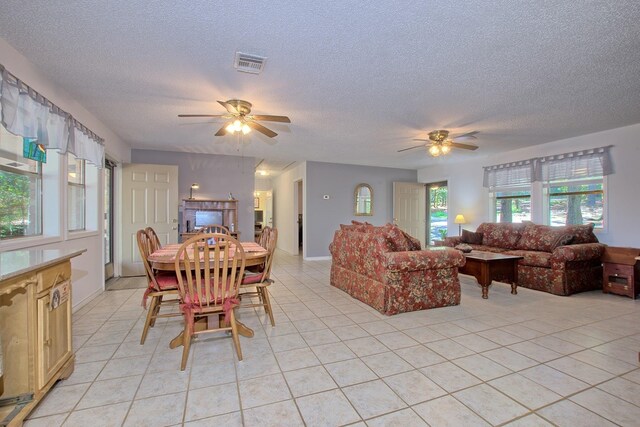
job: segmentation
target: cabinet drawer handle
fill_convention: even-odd
[[[608,283],[608,287],[612,287],[612,284],[610,283]]]
[[[44,345],[47,346],[51,346],[52,341],[51,338],[47,338],[49,339],[44,340]]]
[[[629,290],[628,289],[628,285],[625,285],[624,288],[625,291]]]

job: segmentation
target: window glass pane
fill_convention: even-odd
[[[84,186],[68,185],[68,227],[69,231],[83,230],[85,227],[85,190]]]
[[[446,182],[438,184],[432,184],[428,186],[429,196],[429,242],[430,244],[437,240],[444,240],[448,233],[447,224],[448,226],[448,187]]]
[[[38,235],[42,234],[41,211],[41,166],[39,162],[22,157],[23,149],[23,138],[13,135],[0,126],[0,239]]]
[[[85,207],[86,203],[85,196],[85,161],[80,159],[75,158],[72,154],[68,154],[67,157],[68,201],[68,231],[75,231],[86,229],[85,216]]]
[[[84,160],[78,159],[73,156],[70,153],[67,157],[68,161],[68,166],[67,170],[68,176],[68,182],[78,184],[84,185],[85,180],[84,177]]]
[[[529,191],[504,191],[495,193],[495,222],[514,223],[518,223],[531,220],[531,199]]]
[[[597,183],[566,185],[560,185],[556,183],[549,186],[549,211],[550,225],[560,226],[570,224],[579,224],[594,223],[596,228],[602,228],[604,224],[604,208],[603,183]]]

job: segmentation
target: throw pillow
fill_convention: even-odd
[[[551,245],[551,251],[560,246],[564,246],[570,244],[574,238],[574,236],[570,234],[560,234],[562,235],[558,235]]]
[[[386,238],[394,252],[409,251],[410,246],[401,229],[393,224],[389,223],[384,226],[376,229],[376,231],[382,234]]]
[[[483,233],[479,232],[473,232],[466,230],[462,230],[461,239],[461,243],[474,244],[481,245],[482,243],[483,237]]]

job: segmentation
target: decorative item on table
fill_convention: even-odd
[[[455,249],[459,250],[464,253],[469,253],[471,252],[473,248],[469,245],[464,243],[462,243],[455,246]]]
[[[459,225],[459,232],[458,234],[460,237],[461,233],[461,226],[462,224],[466,224],[466,220],[463,214],[457,214],[453,222]]]
[[[232,193],[230,192],[229,191],[228,200],[234,200],[234,197]]]

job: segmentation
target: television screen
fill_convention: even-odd
[[[257,223],[262,223],[263,221],[263,211],[261,210],[257,210],[253,212],[255,217],[254,222]]]
[[[195,216],[195,227],[201,227],[218,224],[223,225],[223,216],[221,211],[208,210],[210,211],[196,211]]]

